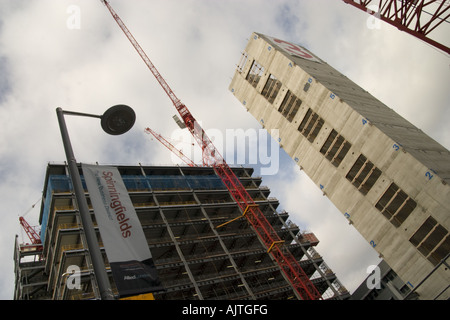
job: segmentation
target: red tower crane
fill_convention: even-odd
[[[382,20],[396,27],[400,30],[410,34],[443,51],[450,55],[450,47],[430,38],[430,33],[445,22],[449,23],[448,19],[450,16],[450,4],[444,0],[410,0],[406,1],[390,0],[342,0],[346,3],[377,17]]]
[[[43,246],[42,245],[41,240],[39,235],[33,227],[29,225],[29,224],[22,215],[19,218],[19,221],[21,225],[25,231],[28,237],[33,245],[36,245],[36,248],[38,249]]]
[[[22,216],[19,216],[19,222],[22,227],[26,233],[32,244],[36,245],[36,249],[42,246],[41,240],[39,235],[36,231],[34,227],[30,226],[28,222],[25,219],[25,215],[27,215],[36,205],[41,199],[40,197]]]
[[[145,53],[121,19],[113,9],[107,0],[102,0],[119,26],[127,37],[142,59],[171,100],[186,126],[202,150],[202,159],[204,165],[213,167],[216,173],[223,182],[247,219],[258,235],[260,239],[266,247],[268,252],[274,259],[301,299],[308,300],[316,300],[321,299],[321,295],[292,254],[285,245],[274,229],[245,188],[208,137],[205,132],[184,104],[179,100]]]

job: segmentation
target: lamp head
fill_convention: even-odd
[[[135,113],[132,108],[126,105],[119,104],[121,105],[116,105],[108,109],[101,117],[101,125],[104,131],[109,134],[114,135],[119,135],[124,133],[130,130],[133,126],[136,118]]]

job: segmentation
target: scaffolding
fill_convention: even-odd
[[[153,294],[156,300],[187,299],[199,300],[210,299],[297,299],[294,290],[257,236],[246,219],[234,219],[241,212],[226,188],[211,168],[130,166],[119,168],[144,231],[159,277],[166,290]],[[98,297],[90,268],[81,226],[77,217],[77,212],[68,176],[64,176],[65,165],[49,165],[40,221],[47,224],[42,235],[43,252],[42,269],[47,276],[46,286],[50,299],[90,299]],[[336,282],[340,285],[335,273],[325,272],[323,258],[317,254],[312,254],[313,244],[306,233],[301,233],[298,227],[288,221],[289,215],[285,211],[277,212],[278,200],[269,196],[270,190],[266,187],[260,187],[261,178],[251,176],[253,170],[248,168],[236,168],[236,173],[252,196],[261,211],[310,278],[324,298],[341,299],[348,297],[348,292],[337,289]],[[78,265],[81,271],[81,289],[71,290],[66,287],[67,269],[70,265]],[[98,238],[107,269],[109,264],[98,232]],[[32,296],[16,295],[16,299],[26,299]],[[114,282],[109,271],[114,292]],[[94,224],[95,217],[91,211]]]

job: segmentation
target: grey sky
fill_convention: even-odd
[[[100,1],[82,0],[0,0],[0,202],[3,214],[1,227],[0,299],[11,299],[14,286],[13,257],[14,235],[28,242],[18,223],[18,216],[26,212],[41,195],[46,165],[50,161],[60,162],[65,160],[55,113],[56,107],[83,112],[102,113],[111,105],[122,103],[133,107],[137,115],[136,126],[124,136],[112,137],[103,133],[96,119],[71,118],[67,121],[77,160],[83,162],[109,164],[172,164],[171,153],[144,133],[144,127],[150,127],[169,138],[178,128],[171,118],[176,111],[162,90]],[[180,99],[185,103],[204,128],[218,130],[260,128],[259,124],[241,105],[228,90],[235,67],[251,33],[257,32],[302,44],[446,147],[450,147],[449,110],[450,59],[418,40],[383,23],[374,28],[368,25],[369,16],[337,0],[277,0],[229,0],[219,1],[197,0],[158,0],[136,1],[110,0],[113,6]],[[297,224],[316,233],[321,242],[317,249],[347,288],[352,292],[366,276],[366,268],[379,259],[368,244],[286,155],[281,155],[278,175],[263,177],[263,184],[268,186]],[[31,224],[37,224],[39,211],[36,207],[26,217]],[[450,29],[446,26],[439,36],[449,38]],[[79,17],[74,16],[73,8],[79,8]]]

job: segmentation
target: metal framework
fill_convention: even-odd
[[[42,247],[41,240],[39,235],[34,228],[30,226],[23,216],[22,216],[18,218],[21,225],[25,231],[32,244],[36,245],[36,248],[38,248]]]
[[[272,226],[267,220],[261,211],[238,178],[227,164],[222,156],[196,120],[185,105],[179,100],[145,53],[131,33],[117,14],[107,0],[102,0],[119,26],[127,37],[142,59],[171,100],[181,117],[186,126],[202,150],[203,165],[213,167],[216,173],[222,180],[247,219],[255,230],[262,242],[268,248],[267,252],[271,254],[290,283],[301,299],[308,300],[317,300],[322,298],[320,293],[300,266],[299,263],[284,245],[282,241]]]
[[[450,3],[446,0],[390,0],[342,0],[346,3],[377,17],[382,20],[396,27],[400,30],[408,33],[443,51],[450,55],[450,47],[430,38],[429,34],[444,22],[450,23],[447,19],[450,17]],[[378,12],[373,10],[374,7],[378,8]]]

